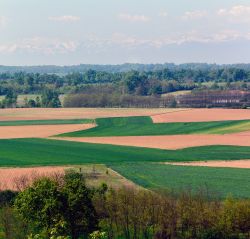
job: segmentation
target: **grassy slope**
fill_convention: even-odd
[[[95,120],[87,119],[68,119],[62,120],[64,119],[59,119],[57,120],[31,120],[7,121],[0,121],[0,126],[17,126],[34,125],[52,125],[69,124],[82,124],[93,123],[94,121]]]
[[[250,159],[250,147],[230,146],[211,146],[190,148],[179,150],[167,150],[119,146],[95,144],[73,142],[42,139],[10,139],[8,140],[0,140],[0,166],[21,166],[44,165],[65,165],[70,164],[72,165],[89,163],[102,164],[108,164],[126,162],[153,162],[176,161],[219,160],[225,160]]]
[[[118,117],[116,118],[106,118],[96,119],[97,127],[91,129],[69,133],[63,134],[59,136],[76,137],[90,137],[113,136],[133,136],[156,135],[166,135],[189,134],[223,134],[228,133],[239,132],[247,130],[250,130],[250,120],[234,121],[203,122],[179,123],[167,123],[153,124],[151,117]]]
[[[113,169],[130,180],[144,187],[155,190],[161,190],[172,189],[176,190],[189,189],[197,190],[201,188],[205,188],[221,197],[225,197],[231,194],[235,197],[245,198],[250,197],[250,169],[217,168],[182,166],[178,166],[155,164],[147,163],[149,164],[134,163],[136,164],[117,164],[112,166]]]

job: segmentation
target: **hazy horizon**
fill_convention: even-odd
[[[8,65],[0,64],[0,66],[7,67],[44,67],[48,66],[63,67],[72,67],[77,66],[84,65],[108,66],[116,66],[129,64],[134,65],[132,64],[147,65],[158,65],[173,64],[177,66],[181,65],[190,64],[195,64],[199,65],[200,64],[215,65],[219,66],[228,65],[250,65],[250,61],[249,63],[238,62],[234,63],[218,63],[200,62],[190,62],[176,63],[172,62],[152,63],[139,63],[123,62],[125,63],[115,64],[108,64],[110,63],[98,64],[93,63],[91,64],[87,63],[71,64],[34,64],[36,65],[28,64],[24,65],[20,64],[12,65]]]
[[[250,3],[246,0],[206,0],[197,2],[196,0],[182,0],[170,1],[162,0],[134,1],[130,0],[122,1],[109,0],[102,2],[95,0],[70,0],[54,0],[52,5],[50,0],[1,0],[0,5],[0,65],[11,66],[26,66],[55,65],[60,66],[86,64],[113,65],[128,63],[153,64],[163,64],[167,62],[178,64],[185,63],[232,64],[250,63]]]

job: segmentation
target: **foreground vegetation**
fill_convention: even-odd
[[[189,189],[196,193],[200,188],[204,188],[208,195],[216,195],[221,198],[225,198],[230,195],[239,198],[250,198],[250,169],[222,168],[202,167],[184,166],[180,166],[146,163],[148,164],[138,163],[132,163],[128,164],[117,164],[110,167],[128,179],[141,186],[156,191],[164,191],[169,190],[180,191]]]
[[[6,191],[0,192],[0,238],[7,239],[17,238],[22,239],[78,239],[82,238],[97,239],[167,239],[245,239],[249,238],[250,229],[250,200],[236,200],[229,198],[224,201],[219,201],[215,198],[207,199],[202,190],[194,196],[185,190],[177,197],[172,194],[161,195],[144,190],[133,190],[129,189],[109,190],[105,184],[97,188],[90,188],[86,186],[83,175],[79,173],[69,172],[65,175],[61,175],[51,178],[40,178],[31,186],[20,192],[14,192]]]
[[[228,160],[249,159],[250,151],[250,147],[240,146],[209,146],[189,148],[178,150],[166,150],[146,148],[142,148],[122,146],[95,144],[45,139],[5,139],[0,141],[0,166],[22,166],[69,165],[92,164],[106,164],[126,162],[173,162],[207,160]]]
[[[228,121],[204,122],[172,123],[153,123],[151,117],[117,117],[115,118],[101,118],[96,120],[97,127],[85,130],[62,134],[58,136],[77,137],[89,137],[112,136],[135,136],[158,135],[167,135],[190,134],[226,134],[239,132],[243,131],[250,130],[250,120]]]

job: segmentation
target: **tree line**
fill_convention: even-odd
[[[119,90],[125,91],[128,93],[134,93],[138,95],[147,95],[160,94],[182,90],[186,90],[199,89],[203,87],[228,89],[233,87],[243,89],[249,89],[248,83],[250,82],[250,70],[247,70],[235,68],[227,68],[211,70],[179,69],[166,69],[155,71],[133,71],[112,73],[103,71],[99,71],[89,70],[83,73],[77,72],[70,73],[65,75],[53,74],[25,73],[26,72],[6,73],[0,73],[0,95],[6,95],[10,89],[19,94],[40,94],[44,88],[48,88],[56,90],[59,93],[63,94],[71,92],[72,93],[79,91],[87,85],[97,86],[110,84]],[[201,84],[210,82],[210,84]]]
[[[71,94],[67,95],[64,99],[64,107],[108,107],[112,108],[116,107],[131,108],[133,107],[138,108],[186,108],[190,107],[195,108],[211,108],[215,107],[236,108],[250,108],[250,93],[246,91],[233,90],[229,91],[217,90],[198,90],[200,91],[195,91],[181,95],[167,95],[162,97],[156,95],[150,96],[146,96],[114,94],[103,93],[83,94]]]
[[[223,201],[218,200],[215,196],[208,195],[201,190],[195,194],[189,191],[184,191],[177,194],[152,192],[147,190],[126,188],[113,190],[108,188],[105,183],[96,188],[91,188],[86,185],[83,174],[72,171],[62,175],[56,175],[50,178],[46,177],[37,179],[32,185],[19,192],[5,191],[0,191],[0,238],[11,239],[17,238],[42,239],[76,239],[80,238],[101,239],[116,239],[120,238],[129,239],[210,239],[248,239],[250,235],[250,199],[234,199],[230,197]]]
[[[222,65],[202,63],[192,63],[176,64],[172,63],[156,64],[152,64],[124,63],[126,64],[106,65],[97,65],[85,64],[65,66],[48,65],[34,66],[6,66],[0,65],[0,73],[4,73],[9,72],[13,73],[18,72],[34,73],[47,74],[68,74],[74,72],[79,72],[83,73],[89,70],[102,71],[113,73],[118,72],[127,72],[132,70],[141,72],[146,71],[157,71],[162,70],[167,68],[173,70],[183,69],[200,70],[215,70],[227,68],[235,68],[239,69],[250,70],[250,64],[234,64]]]
[[[37,96],[35,99],[31,99],[25,98],[24,100],[25,102],[24,107],[29,108],[41,107],[50,108],[57,108],[61,107],[61,102],[59,98],[59,94],[56,91],[48,89],[44,89],[42,92],[41,96]],[[17,107],[17,102],[18,96],[13,90],[9,90],[7,94],[1,102],[0,100],[0,108],[13,108]]]
[[[85,103],[78,103],[75,107],[78,105],[95,107],[127,107],[137,107],[137,105],[142,105],[141,101],[145,100],[145,107],[151,107],[155,105],[158,107],[173,105],[183,102],[168,95],[169,99],[159,100],[160,96],[179,91],[205,92],[231,92],[242,91],[246,92],[250,90],[250,70],[245,69],[226,67],[222,68],[207,68],[205,67],[201,68],[189,67],[180,68],[176,67],[153,71],[106,72],[102,71],[88,70],[85,72],[75,72],[64,75],[62,74],[46,74],[18,72],[14,73],[0,73],[0,96],[6,97],[0,104],[1,107],[16,107],[16,99],[18,95],[29,94],[45,95],[45,91],[47,96],[42,98],[50,98],[49,102],[37,99],[29,100],[24,107],[59,107],[64,105],[58,99],[59,95],[69,95],[66,105],[74,106],[76,98]]]

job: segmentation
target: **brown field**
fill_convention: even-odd
[[[0,109],[0,121],[4,121],[27,120],[37,120],[60,119],[92,119],[104,117],[110,117],[143,116],[148,116],[170,112],[182,110],[183,109],[172,109],[160,108],[150,109],[120,108],[15,108],[13,109]]]
[[[70,132],[87,129],[91,128],[96,126],[93,124],[77,124],[71,125],[67,124],[65,125],[40,125],[20,126],[4,126],[0,127],[0,139],[22,138],[35,138],[33,137],[40,138],[46,138],[55,135]]]
[[[159,136],[136,136],[114,137],[88,137],[90,138],[79,137],[69,138],[71,137],[59,138],[54,138],[56,139],[72,141],[93,143],[119,145],[128,146],[145,147],[149,148],[172,149],[180,149],[190,147],[202,146],[209,145],[225,145],[246,146],[250,146],[250,133],[243,132],[245,133],[241,133],[226,135],[181,135]]]
[[[66,167],[37,167],[35,168],[0,168],[0,190],[7,190],[5,189],[21,191],[22,190],[32,183],[35,180],[41,177],[47,176],[50,177],[55,177],[64,174]]]
[[[174,165],[189,166],[194,166],[211,167],[221,167],[238,168],[250,168],[250,160],[234,160],[232,161],[205,161],[193,162],[189,162],[171,163],[165,163],[168,164]]]
[[[202,122],[215,121],[236,120],[241,120],[250,119],[250,110],[246,109],[191,109],[189,110],[184,110],[176,112],[171,112],[169,113],[156,115],[152,116],[153,122],[156,123],[179,122]]]
[[[85,177],[87,185],[95,187],[100,186],[104,181],[111,188],[119,188],[124,187],[135,188],[139,188],[139,187],[116,172],[109,168],[104,165],[83,165],[85,166],[59,167],[43,167],[21,168],[0,168],[0,190],[12,190],[19,191],[24,189],[31,184],[36,180],[42,177],[50,177],[54,178],[58,180],[66,172],[64,171],[69,169],[79,171],[79,167],[80,168]]]

